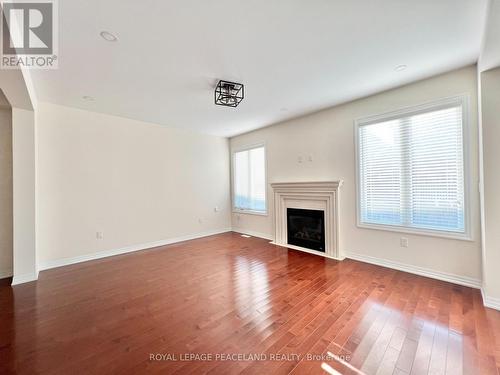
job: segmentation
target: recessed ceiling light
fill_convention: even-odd
[[[82,96],[82,99],[86,101],[94,101],[94,98],[91,96],[90,96],[84,95],[86,96]]]
[[[109,42],[114,42],[118,40],[118,37],[111,33],[107,31],[101,31],[100,34],[101,37],[105,40]]]
[[[405,64],[396,66],[394,70],[398,72],[404,71],[407,67],[407,65],[403,65]]]

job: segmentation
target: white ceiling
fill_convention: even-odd
[[[132,1],[128,0],[59,0],[59,69],[52,71],[31,71],[39,100],[223,136],[231,136],[437,74],[476,62],[479,54],[486,13],[487,0],[209,0]],[[245,83],[245,100],[235,109],[214,105],[213,90],[218,78]],[[104,29],[119,36],[119,42],[106,42],[98,35]],[[409,67],[402,73],[393,69],[402,63]],[[84,101],[81,96],[93,96],[95,101]]]
[[[478,63],[481,72],[487,70],[500,66],[500,0],[490,0],[489,7],[488,18],[486,22],[485,33],[483,40],[482,48]]]

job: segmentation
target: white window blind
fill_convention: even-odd
[[[448,232],[454,234],[466,234],[465,190],[463,132],[463,99],[459,98],[434,105],[385,118],[358,123],[359,199],[359,220],[361,224],[391,226],[427,231]]]
[[[259,146],[251,149],[235,152],[233,161],[234,165],[234,181],[233,185],[234,195],[234,208],[241,210],[246,210],[265,213],[266,209],[266,193],[265,150],[264,146]]]

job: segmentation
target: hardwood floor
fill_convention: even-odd
[[[279,247],[257,238],[244,238],[234,232],[41,272],[38,282],[10,287],[6,282],[0,283],[0,373],[123,374],[157,373],[162,374],[238,373],[251,374],[306,374],[327,373],[338,374],[497,374],[500,367],[500,312],[483,308],[480,291],[351,260],[339,262]]]

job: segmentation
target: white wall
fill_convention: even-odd
[[[35,126],[34,111],[12,107],[12,137],[13,159],[13,251],[13,284],[35,280],[38,275],[36,265],[36,218],[35,195],[36,191],[35,180]]]
[[[13,218],[12,174],[12,114],[10,109],[6,108],[0,108],[0,209],[0,278],[8,277],[12,276],[13,248]]]
[[[229,176],[228,139],[198,134],[148,123],[40,102],[37,110],[38,164],[38,257],[42,269],[63,259],[79,257],[103,251],[193,235],[230,229]],[[103,232],[103,239],[96,239],[96,232]],[[216,205],[221,211],[214,212]]]
[[[21,70],[0,70],[0,79],[2,95],[0,102],[7,103],[12,109],[12,202],[13,217],[12,221],[13,263],[13,284],[31,281],[37,279],[36,258],[36,206],[36,187],[35,170],[36,166],[35,137],[35,121],[33,109],[33,102],[25,80],[25,72]]]
[[[442,75],[296,119],[232,138],[230,143],[232,148],[262,142],[266,142],[267,152],[268,182],[298,181],[345,180],[340,195],[340,221],[341,251],[423,268],[442,275],[455,275],[458,282],[479,284],[481,277],[481,263],[478,176],[477,74],[475,65]],[[472,176],[471,203],[473,241],[465,241],[360,228],[356,227],[355,153],[353,121],[358,118],[383,113],[433,100],[464,93],[470,94],[470,147]],[[270,215],[262,216],[235,213],[231,216],[234,229],[273,238],[272,191],[268,188]],[[403,235],[409,239],[409,248],[400,248],[400,239]],[[306,161],[310,154],[314,161],[298,163],[297,158],[302,155]]]
[[[483,136],[483,166],[484,206],[484,240],[483,249],[484,255],[483,274],[483,290],[486,296],[496,302],[498,308],[500,308],[500,275],[499,271],[500,261],[500,171],[499,165],[500,155],[500,68],[481,73],[482,128]]]

